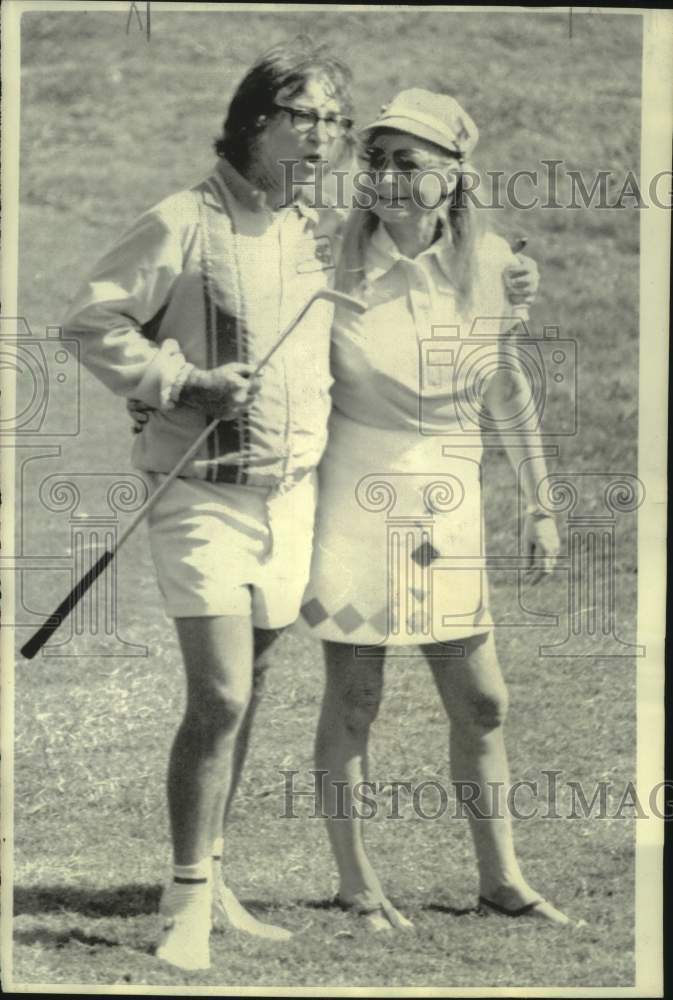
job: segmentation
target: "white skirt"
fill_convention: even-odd
[[[319,501],[311,575],[297,628],[323,639],[359,645],[414,645],[455,640],[490,630],[492,626],[488,602],[480,479],[480,449],[449,457],[442,455],[442,437],[425,437],[414,431],[386,430],[357,423],[334,411],[331,419],[328,448],[319,470]]]

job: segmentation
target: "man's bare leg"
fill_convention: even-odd
[[[215,836],[219,836],[228,819],[232,803],[240,782],[249,747],[250,735],[258,707],[261,701],[265,685],[266,672],[269,664],[266,655],[281,633],[283,629],[263,629],[255,628],[253,632],[254,656],[251,696],[244,717],[237,731],[232,766],[232,772],[228,790],[222,790],[221,798],[222,806],[221,814],[222,818],[221,822],[216,821]]]
[[[251,697],[253,648],[252,628],[249,616],[228,616],[181,618],[175,621],[184,660],[187,692],[185,712],[172,747],[168,772],[168,796],[175,868],[175,877],[162,903],[162,910],[169,920],[157,952],[158,957],[184,968],[203,968],[209,965],[208,940],[210,929],[212,886],[211,844],[215,812],[231,781],[236,734],[241,725]]]
[[[224,881],[221,866],[223,839],[222,831],[226,824],[234,797],[240,781],[249,746],[250,736],[256,712],[262,696],[267,666],[266,654],[282,630],[255,629],[254,631],[254,658],[252,692],[244,717],[237,731],[230,780],[227,787],[222,788],[215,814],[214,836],[212,841],[213,861],[213,930],[224,932],[231,928],[271,940],[282,941],[291,938],[291,932],[281,927],[259,921],[243,907],[233,892]]]

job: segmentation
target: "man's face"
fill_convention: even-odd
[[[330,161],[340,134],[329,134],[336,129],[333,124],[320,120],[312,123],[305,113],[312,112],[331,121],[342,116],[342,109],[328,82],[318,77],[308,80],[303,90],[290,96],[280,90],[275,100],[276,109],[267,126],[257,139],[254,160],[258,173],[260,168],[269,181],[276,185],[285,180],[285,169],[281,161],[295,161],[292,176],[295,181],[312,181],[321,161]]]

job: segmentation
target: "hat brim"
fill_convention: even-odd
[[[446,134],[434,129],[429,125],[419,122],[414,119],[398,115],[393,115],[386,117],[382,117],[362,129],[359,133],[364,137],[368,136],[374,130],[382,128],[390,129],[412,135],[430,142],[438,146],[451,155],[462,158],[464,154],[454,140],[447,140]]]

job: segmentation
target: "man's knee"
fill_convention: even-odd
[[[186,723],[198,727],[203,732],[213,736],[231,731],[239,725],[247,709],[250,698],[250,692],[233,689],[225,683],[213,682],[189,699],[186,712]]]

